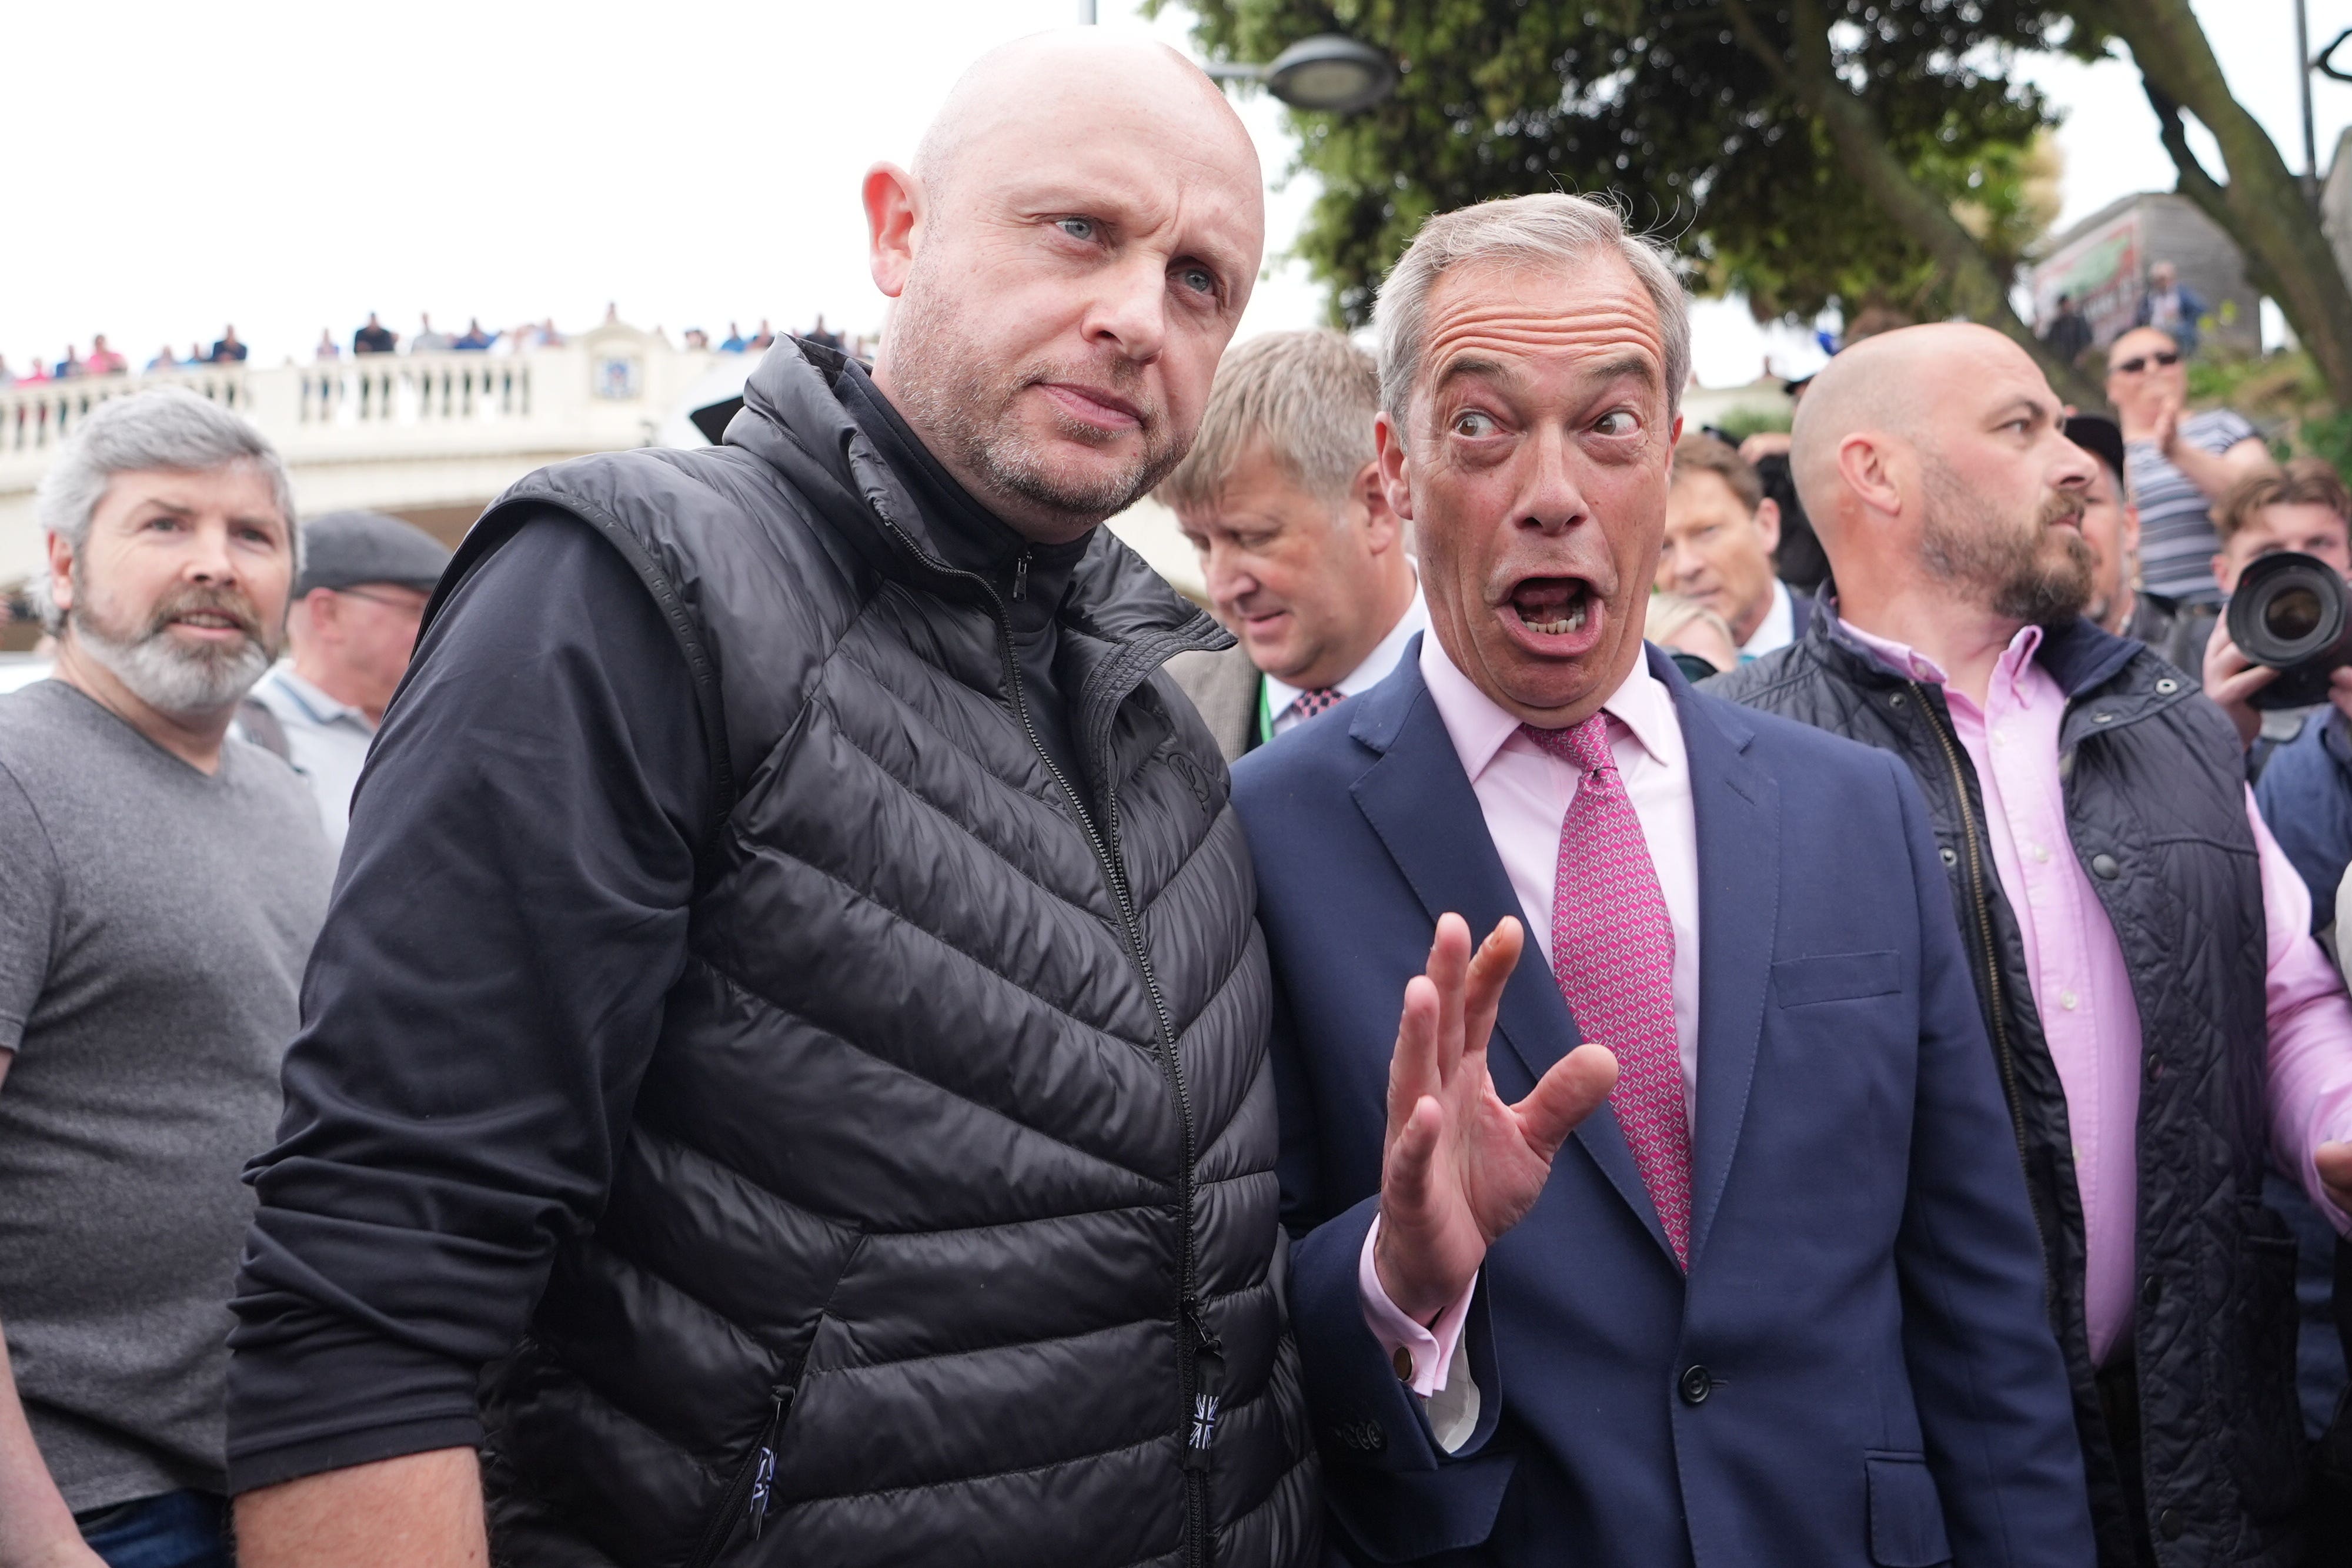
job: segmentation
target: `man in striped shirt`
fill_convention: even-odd
[[[2250,422],[2231,410],[2186,413],[2186,372],[2181,350],[2172,335],[2149,326],[2126,330],[2107,349],[2107,391],[2126,442],[2126,479],[2140,517],[2143,586],[2149,594],[2194,604],[2215,604],[2222,595],[2210,564],[2220,545],[2209,510],[2239,480],[2272,465],[2270,454]]]

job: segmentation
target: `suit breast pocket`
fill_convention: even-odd
[[[1864,998],[1896,993],[1901,989],[1901,971],[1898,954],[1891,951],[1808,956],[1776,961],[1771,969],[1773,998],[1781,1008],[1796,1008],[1831,1001]]]

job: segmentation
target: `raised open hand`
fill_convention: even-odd
[[[1517,919],[1504,918],[1473,955],[1465,921],[1450,913],[1439,920],[1425,974],[1408,982],[1390,1081],[1380,1228],[1373,1259],[1381,1286],[1400,1311],[1426,1324],[1467,1290],[1492,1243],[1529,1212],[1547,1180],[1554,1155],[1569,1134],[1607,1098],[1618,1077],[1615,1057],[1603,1047],[1584,1044],[1553,1065],[1527,1097],[1514,1106],[1499,1100],[1487,1071],[1487,1047],[1505,986],[1520,956],[1525,936]]]

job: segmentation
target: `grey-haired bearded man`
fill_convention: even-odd
[[[281,640],[297,543],[287,476],[274,451],[246,420],[193,393],[174,389],[110,402],[90,416],[43,479],[37,515],[48,536],[47,615],[59,642],[55,677],[0,698],[0,1316],[14,1375],[0,1364],[0,1564],[224,1565],[226,1305],[252,1201],[237,1173],[268,1142],[278,1108],[278,1067],[298,1019],[297,991],[332,874],[332,860],[303,783],[282,760],[228,735],[241,697],[268,667]]]

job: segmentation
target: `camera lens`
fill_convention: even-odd
[[[2306,586],[2295,584],[2287,587],[2262,607],[2262,620],[2264,629],[2273,636],[2285,643],[2296,643],[2310,635],[2318,628],[2324,613],[2322,603],[2317,594]]]

